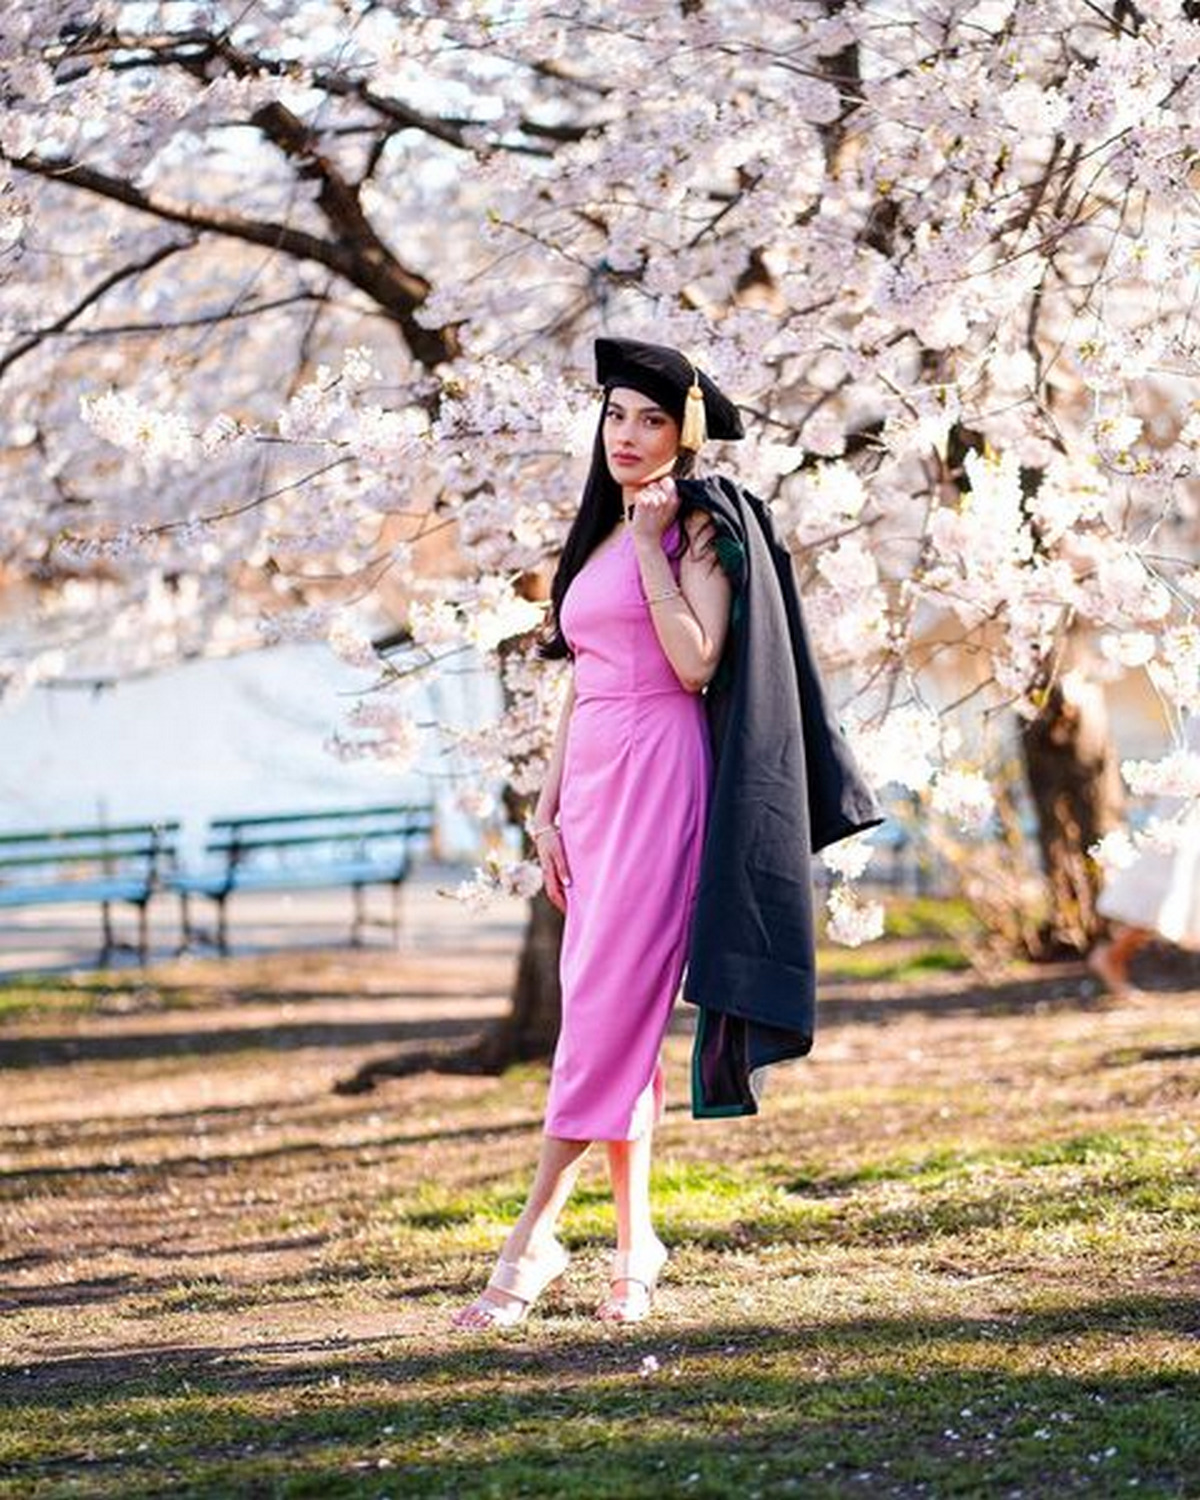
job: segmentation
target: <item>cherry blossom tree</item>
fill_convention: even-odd
[[[478,767],[465,798],[504,783],[514,812],[538,784],[564,678],[528,651],[552,564],[578,495],[596,411],[588,362],[597,331],[652,338],[689,349],[742,404],[750,437],[713,457],[767,499],[795,555],[810,621],[867,774],[912,798],[925,831],[944,842],[996,819],[996,768],[1018,743],[1029,761],[1055,897],[1043,939],[1082,948],[1095,932],[1093,844],[1115,850],[1109,768],[1095,758],[1097,685],[1129,669],[1149,674],[1175,738],[1200,706],[1197,540],[1196,132],[1200,19],[1191,1],[811,0],[768,13],[746,1],[371,4],[367,1],[51,5],[5,3],[0,24],[0,223],[5,451],[0,556],[12,597],[36,601],[6,628],[0,674],[10,693],[42,681],[142,669],[188,652],[240,650],[282,637],[322,636],[378,679],[336,739],[342,753],[395,754],[412,740],[406,687],[421,674],[480,659],[503,675],[504,718],[463,743]],[[522,1008],[552,1019],[523,1029],[543,1049],[553,1019],[555,914],[534,894]],[[879,911],[854,889],[867,850],[836,852],[831,928],[851,942],[878,931]],[[1180,751],[1130,772],[1137,791],[1200,791],[1195,759]],[[472,883],[535,891],[536,871],[500,861]],[[1186,811],[1157,840],[1195,836]]]

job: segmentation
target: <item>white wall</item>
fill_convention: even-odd
[[[440,772],[444,764],[431,740],[422,748],[417,771],[398,775],[372,760],[340,762],[323,747],[326,740],[366,675],[341,664],[323,644],[282,646],[224,661],[200,661],[101,692],[40,688],[7,709],[0,703],[0,832],[54,825],[176,817],[185,820],[184,848],[199,849],[205,821],[213,815],[314,809],[434,797],[444,854],[469,859],[478,853],[478,828],[452,806],[454,788]],[[493,711],[497,690],[483,673],[445,681],[439,690],[440,709],[458,722],[474,722]]]

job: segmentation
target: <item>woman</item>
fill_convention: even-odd
[[[453,1320],[469,1330],[515,1324],[569,1262],[553,1231],[590,1141],[605,1141],[617,1216],[617,1248],[600,1319],[629,1324],[647,1316],[667,1251],[653,1229],[649,1196],[652,1131],[664,1108],[659,1049],[686,964],[689,999],[701,1007],[691,1082],[697,1117],[754,1113],[762,1069],[811,1046],[814,981],[808,852],[880,820],[826,709],[804,636],[789,555],[774,535],[765,506],[728,480],[689,478],[704,439],[743,437],[738,411],[714,383],[675,349],[627,340],[598,339],[597,374],[605,394],[589,478],[552,587],[552,628],[543,654],[574,657],[573,676],[531,828],[549,897],[564,913],[562,1025],[551,1073],[544,1140],[533,1187],[485,1290]]]
[[[666,1251],[653,1230],[649,1198],[651,1138],[663,1101],[659,1050],[685,960],[712,769],[701,693],[720,660],[728,626],[732,590],[710,546],[712,525],[702,509],[682,517],[673,477],[691,472],[699,444],[694,404],[702,402],[708,436],[739,439],[744,433],[735,407],[676,351],[624,340],[597,340],[597,370],[605,395],[588,482],[552,588],[554,630],[542,654],[574,657],[574,669],[546,778],[531,827],[549,899],[565,913],[562,955],[563,1020],[551,1075],[541,1159],[530,1195],[485,1292],[454,1320],[466,1328],[517,1323],[542,1289],[566,1269],[567,1255],[552,1234],[590,1141],[605,1140],[617,1217],[617,1246],[610,1294],[597,1311],[602,1319],[631,1323],[646,1315]]]

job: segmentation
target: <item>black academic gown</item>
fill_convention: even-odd
[[[704,694],[715,766],[683,995],[699,1008],[692,1067],[692,1109],[695,1117],[756,1114],[764,1066],[810,1052],[815,1020],[815,950],[811,854],[884,820],[827,702],[807,637],[790,554],[778,538],[764,503],[727,477],[676,481],[684,508],[703,507],[715,521],[717,551],[735,589],[723,660]]]

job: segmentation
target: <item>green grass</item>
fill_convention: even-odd
[[[203,1003],[203,996],[185,988],[171,988],[155,983],[149,975],[136,977],[98,974],[59,976],[16,976],[0,984],[0,1024],[45,1016],[122,1014],[192,1008]]]
[[[955,897],[909,896],[889,894],[885,899],[885,937],[905,939],[928,938],[959,938],[980,936],[982,930],[979,919],[965,899]]]
[[[1088,1132],[1022,1146],[880,1155],[852,1174],[817,1158],[799,1175],[784,1161],[663,1163],[653,1184],[661,1231],[675,1251],[665,1298],[690,1300],[691,1312],[615,1333],[590,1324],[585,1287],[613,1230],[611,1205],[598,1179],[584,1182],[564,1217],[563,1234],[581,1268],[547,1313],[514,1334],[444,1339],[438,1296],[427,1307],[434,1338],[380,1336],[361,1347],[335,1337],[283,1365],[233,1345],[221,1355],[163,1354],[104,1382],[85,1366],[48,1393],[1,1394],[0,1470],[11,1494],[120,1496],[260,1494],[274,1496],[622,1496],[646,1490],[673,1495],[882,1494],[1189,1495],[1187,1475],[1200,1471],[1200,1379],[1195,1302],[1186,1295],[1114,1287],[1134,1265],[1189,1256],[1200,1207],[1193,1138],[1184,1127]],[[429,1280],[464,1281],[519,1206],[524,1179],[504,1176],[465,1191],[423,1182],[376,1205],[369,1218],[370,1250],[345,1245],[315,1274],[260,1289],[273,1310],[353,1300],[355,1272],[376,1296],[421,1295]],[[199,1315],[254,1305],[212,1276],[198,1276],[149,1301],[143,1316]],[[1094,1286],[1062,1285],[1081,1258],[1099,1275]],[[996,1279],[997,1265],[1037,1271]]]
[[[818,965],[820,977],[824,980],[899,981],[918,978],[931,973],[949,973],[967,971],[971,966],[970,960],[958,947],[929,945],[916,951],[884,955],[868,950],[859,951],[824,946],[820,951]]]
[[[88,1013],[96,1011],[98,997],[107,992],[97,990],[95,986],[58,980],[51,984],[34,984],[17,979],[0,988],[0,1022],[10,1022],[35,1016],[39,1014]]]
[[[824,980],[898,981],[917,980],[930,973],[954,973],[968,970],[972,965],[963,943],[981,936],[980,924],[966,902],[956,898],[915,897],[888,893],[882,898],[885,912],[884,939],[858,951],[821,940],[818,957],[819,973]]]
[[[849,1173],[811,1165],[800,1174],[784,1163],[726,1165],[692,1162],[655,1168],[652,1193],[661,1234],[679,1248],[713,1250],[786,1246],[834,1247],[840,1252],[952,1241],[958,1262],[986,1264],[1001,1244],[1019,1249],[1032,1233],[1081,1223],[1094,1232],[1141,1233],[1148,1222],[1163,1248],[1185,1249],[1200,1219],[1200,1185],[1194,1140],[1188,1130],[1132,1131],[1109,1131],[1033,1145],[883,1156]],[[522,1206],[524,1179],[508,1179],[470,1193],[447,1193],[429,1183],[387,1209],[397,1248],[410,1258],[417,1243],[423,1259],[490,1247]],[[579,1186],[561,1224],[563,1241],[576,1249],[611,1237],[614,1227],[611,1199],[600,1180]],[[1069,1233],[1063,1247],[1074,1253]]]
[[[742,1322],[668,1334],[637,1332],[612,1340],[550,1321],[535,1333],[430,1355],[383,1346],[366,1358],[333,1355],[265,1381],[243,1360],[227,1372],[170,1367],[116,1391],[68,1387],[52,1402],[24,1402],[12,1412],[21,1440],[0,1450],[0,1461],[32,1471],[39,1450],[98,1494],[262,1495],[534,1496],[918,1494],[974,1496],[1004,1492],[1181,1495],[1200,1462],[1200,1377],[1163,1366],[1160,1354],[1192,1329],[1195,1310],[1182,1300],[1128,1297],[1087,1307],[1050,1307],[987,1319],[930,1311],[758,1324]],[[1119,1369],[1087,1367],[1108,1343],[1150,1339],[1160,1358],[1128,1358]],[[52,1479],[29,1494],[70,1493]],[[1049,1348],[1071,1353],[1069,1359],[1046,1360]]]

